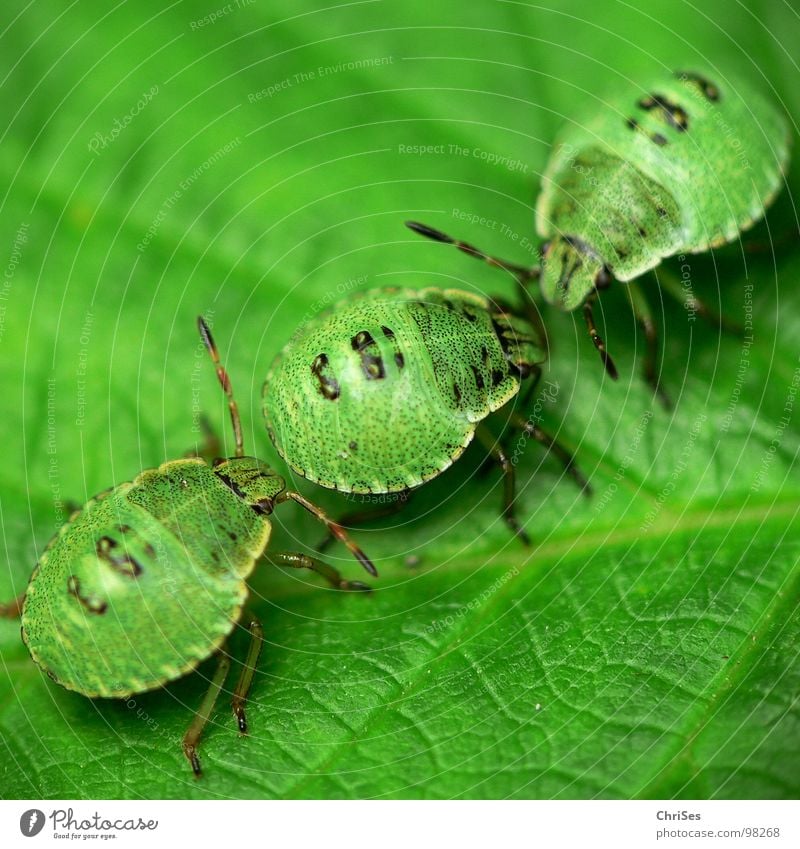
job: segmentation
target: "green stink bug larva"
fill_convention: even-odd
[[[524,281],[538,278],[545,301],[567,311],[582,307],[589,332],[612,378],[618,374],[593,323],[592,302],[615,279],[626,283],[631,306],[649,341],[644,375],[657,390],[655,324],[647,301],[634,280],[672,255],[703,252],[731,241],[761,218],[779,190],[789,158],[789,126],[781,113],[762,95],[743,82],[724,83],[694,72],[661,74],[616,96],[584,119],[569,123],[556,141],[544,173],[536,207],[536,230],[543,240],[540,265],[529,268],[491,257],[473,246],[413,221],[407,225],[422,235],[456,245],[468,253],[514,273]],[[710,309],[666,274],[659,280],[666,291],[709,315]]]
[[[374,289],[338,303],[300,329],[275,360],[264,382],[263,405],[267,431],[281,456],[295,472],[325,487],[349,493],[402,493],[415,489],[450,467],[476,435],[504,471],[504,518],[524,542],[528,538],[514,515],[514,464],[482,421],[517,395],[524,379],[539,376],[547,355],[533,316],[496,304],[483,297],[459,289]],[[513,412],[510,420],[530,436],[553,450],[580,485],[588,490],[570,455],[536,424]]]
[[[228,399],[236,446],[235,456],[209,464],[200,457],[173,460],[98,495],[74,513],[45,548],[23,596],[0,608],[2,616],[21,616],[22,636],[34,661],[58,684],[89,697],[120,698],[158,688],[192,671],[206,658],[218,653],[218,666],[207,694],[184,738],[184,751],[196,775],[201,775],[196,746],[230,667],[224,644],[241,618],[248,596],[247,580],[261,557],[280,565],[312,569],[338,589],[367,589],[362,583],[344,581],[333,567],[300,553],[266,553],[271,531],[269,516],[277,505],[292,499],[321,520],[373,576],[375,567],[339,526],[300,494],[287,490],[283,479],[259,460],[244,455],[241,425],[232,388],[206,323],[200,318],[198,328]],[[240,733],[246,734],[245,703],[261,648],[261,625],[250,619],[251,646],[231,703]]]

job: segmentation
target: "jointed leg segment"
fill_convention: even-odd
[[[485,425],[479,425],[476,431],[476,435],[488,452],[501,466],[504,478],[503,517],[515,535],[519,537],[524,545],[530,545],[530,538],[518,520],[515,510],[516,486],[514,465],[502,447],[494,438],[492,434]]]
[[[198,710],[184,736],[183,741],[183,751],[190,763],[196,777],[200,777],[202,772],[197,751],[197,746],[226,679],[230,666],[230,660],[223,645],[218,655],[218,665],[211,682]]]
[[[584,492],[588,496],[592,494],[592,488],[588,480],[580,470],[573,455],[553,437],[548,434],[537,423],[524,419],[519,413],[512,413],[509,420],[519,429],[541,444],[552,454],[561,461],[567,473]]]
[[[694,312],[709,323],[720,328],[729,333],[739,336],[743,334],[744,328],[738,323],[722,315],[696,296],[693,291],[686,289],[676,277],[667,269],[659,267],[657,274],[658,282],[662,289],[686,307],[689,311]]]
[[[659,349],[657,328],[648,302],[638,283],[631,281],[626,286],[634,316],[644,332],[646,343],[646,350],[643,369],[645,379],[666,408],[670,409],[672,405],[671,401],[661,386],[657,364]]]
[[[248,732],[245,710],[245,706],[248,694],[251,687],[256,668],[261,652],[263,644],[263,629],[260,622],[252,617],[249,624],[251,640],[239,679],[236,685],[231,704],[232,710],[237,722],[239,733],[245,736]]]
[[[394,515],[406,507],[411,498],[411,490],[407,490],[390,494],[396,497],[388,503],[377,508],[360,510],[355,510],[340,516],[336,523],[341,527],[351,527],[375,520]],[[317,551],[324,552],[336,538],[331,531],[316,547]]]
[[[594,295],[585,301],[583,305],[583,313],[589,334],[595,347],[599,352],[607,373],[614,380],[618,380],[618,372],[613,360],[606,348],[605,342],[596,329],[593,313],[593,307]]]
[[[299,493],[293,491],[285,490],[276,498],[276,503],[282,503],[288,500],[293,500],[313,515],[326,526],[332,535],[346,546],[366,571],[373,576],[377,576],[377,571],[373,563],[355,543],[351,540],[342,526],[329,518],[323,510],[306,499]]]

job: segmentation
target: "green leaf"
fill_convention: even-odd
[[[596,492],[586,500],[536,444],[518,444],[519,509],[537,546],[521,549],[499,517],[501,483],[475,449],[418,494],[405,513],[355,533],[382,573],[371,596],[339,595],[300,575],[262,568],[253,582],[253,605],[267,636],[249,707],[250,738],[241,740],[222,700],[201,746],[205,776],[194,781],[179,742],[212,668],[130,701],[91,701],[55,686],[31,663],[14,622],[0,622],[0,795],[13,798],[484,797],[797,797],[800,748],[798,438],[800,263],[792,198],[799,187],[796,168],[768,218],[744,243],[775,239],[775,250],[747,253],[740,244],[686,262],[695,290],[729,315],[749,320],[747,342],[697,322],[643,279],[665,340],[664,380],[677,405],[670,413],[654,403],[638,372],[643,345],[620,286],[603,295],[599,319],[622,374],[616,385],[606,379],[578,317],[547,312],[554,400],[542,399],[544,425],[576,453]],[[230,445],[225,405],[195,332],[195,315],[209,312],[242,408],[247,447],[283,470],[260,422],[260,386],[269,364],[291,332],[309,316],[352,291],[382,285],[453,285],[511,297],[512,281],[454,251],[416,238],[401,226],[405,218],[419,218],[519,262],[535,260],[531,210],[553,135],[617,82],[665,66],[733,67],[761,82],[795,121],[800,113],[800,76],[792,57],[800,24],[787,4],[668,4],[568,4],[358,3],[325,9],[285,2],[241,4],[210,23],[208,4],[182,3],[149,17],[128,3],[97,17],[84,3],[64,10],[16,1],[6,5],[2,40],[3,178],[0,314],[5,463],[0,467],[1,599],[22,592],[37,555],[63,518],[65,500],[80,501],[192,447],[197,410],[207,411]],[[287,506],[275,513],[275,550],[300,548],[319,533],[312,520]],[[300,481],[297,485],[336,515],[356,505]],[[351,577],[359,572],[345,552],[332,548],[325,556]],[[239,633],[230,649],[241,658],[246,634]]]

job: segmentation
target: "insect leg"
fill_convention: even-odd
[[[538,278],[540,271],[539,265],[529,267],[523,266],[503,260],[488,254],[468,243],[454,238],[438,230],[414,221],[405,222],[407,227],[420,235],[433,240],[452,245],[461,251],[492,266],[508,272],[515,276],[519,281],[524,282]]]
[[[246,735],[248,731],[245,710],[245,706],[263,644],[263,629],[260,622],[252,617],[249,624],[251,640],[241,674],[236,685],[231,704],[232,710],[237,722],[240,734]]]
[[[543,374],[542,369],[539,365],[535,364],[531,366],[528,378],[528,386],[521,400],[521,406],[526,409],[529,405],[534,393],[540,382]]]
[[[550,452],[561,461],[566,471],[587,496],[592,495],[592,487],[588,480],[579,469],[576,459],[568,450],[533,421],[524,419],[518,413],[512,413],[509,420],[517,427],[542,445]]]
[[[346,546],[366,571],[377,577],[377,570],[371,561],[357,545],[350,540],[345,530],[336,522],[330,519],[323,510],[309,501],[297,492],[285,490],[274,500],[276,504],[282,503],[288,500],[293,500],[313,515],[327,527],[330,533]]]
[[[753,239],[749,236],[743,243],[743,248],[747,253],[758,254],[764,253],[775,254],[778,249],[784,249],[794,245],[796,243],[798,232],[796,227],[789,227],[774,235],[769,230],[766,237],[762,239]]]
[[[350,528],[371,521],[388,517],[400,512],[409,503],[411,496],[411,491],[405,490],[397,493],[392,493],[396,498],[392,501],[378,508],[356,510],[339,517],[337,524]],[[331,531],[316,547],[319,552],[326,550],[336,539]]]
[[[596,348],[599,352],[607,373],[614,380],[618,380],[618,372],[612,358],[606,349],[605,342],[599,334],[595,325],[593,313],[593,303],[596,296],[592,295],[584,302],[583,309],[583,313],[589,334]]]
[[[520,539],[525,546],[530,545],[530,538],[517,519],[515,511],[516,488],[514,467],[505,451],[485,425],[479,425],[476,430],[476,435],[487,451],[501,466],[504,478],[503,517],[511,529]]]
[[[695,313],[709,323],[720,328],[726,332],[739,336],[744,335],[744,328],[737,322],[727,318],[702,301],[690,290],[686,289],[676,277],[669,271],[660,266],[656,277],[662,289],[673,297],[691,313]]]
[[[195,776],[200,777],[202,772],[197,751],[198,744],[227,676],[230,666],[230,660],[223,647],[218,654],[218,664],[211,682],[198,710],[184,736],[182,744],[184,753],[191,765]]]
[[[666,409],[672,409],[672,403],[669,397],[660,384],[660,377],[657,363],[659,348],[657,328],[648,302],[638,283],[632,281],[627,283],[626,287],[634,316],[644,332],[646,341],[646,350],[643,369],[645,379],[659,398]]]
[[[11,602],[5,603],[0,603],[0,618],[7,618],[11,619],[20,617],[25,597],[25,592],[24,592]]]
[[[541,367],[537,365],[533,365],[530,370],[526,388],[524,394],[520,393],[518,405],[523,409],[528,409],[530,405],[535,391],[541,379],[543,373]],[[478,469],[478,475],[484,475],[494,466],[494,458],[488,453],[482,460]],[[512,423],[516,427],[521,428],[523,426],[513,421],[512,417]],[[523,421],[519,416],[519,422]]]
[[[311,570],[322,576],[334,589],[368,591],[370,587],[360,582],[343,579],[340,573],[335,568],[320,560],[301,553],[281,552],[270,552],[264,556],[265,560],[279,566]]]

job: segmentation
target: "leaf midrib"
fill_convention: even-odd
[[[511,563],[517,562],[526,567],[543,562],[560,562],[566,557],[573,557],[595,552],[609,546],[625,545],[642,539],[641,518],[635,522],[608,526],[596,531],[588,532],[573,528],[549,542],[542,543],[529,550],[518,549],[519,553],[507,558],[508,547],[498,552],[491,549],[472,551],[465,557],[462,549],[451,549],[440,546],[438,550],[443,552],[442,560],[453,564],[446,567],[452,573],[472,572],[476,566],[488,569],[501,566],[505,569]],[[717,508],[713,505],[704,504],[678,512],[664,509],[650,527],[646,535],[649,540],[667,540],[672,534],[733,526],[734,522],[758,523],[785,517],[790,523],[800,515],[800,492],[793,497],[756,503],[740,508]],[[281,599],[303,598],[309,590],[294,588],[270,594],[272,598]],[[405,583],[403,571],[399,583]],[[30,509],[35,510],[35,501]]]

